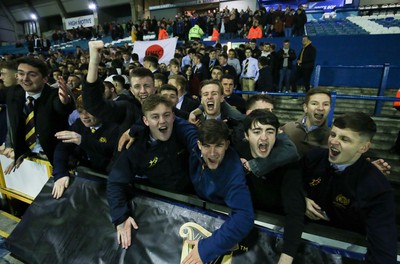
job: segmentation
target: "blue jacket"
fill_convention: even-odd
[[[208,169],[205,164],[200,151],[197,145],[197,134],[190,137],[188,147],[190,151],[190,176],[197,195],[204,199],[214,203],[223,204],[229,207],[232,211],[230,216],[219,229],[213,232],[212,236],[199,241],[198,247],[201,260],[205,263],[209,262],[231,250],[235,245],[248,235],[254,224],[254,213],[250,193],[246,183],[245,176],[239,156],[232,148],[228,148],[222,162],[217,169],[213,170]],[[177,125],[177,130],[179,134],[184,133]]]

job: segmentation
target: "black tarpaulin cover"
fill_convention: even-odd
[[[111,223],[106,196],[106,184],[76,177],[62,198],[57,201],[51,197],[52,179],[48,182],[29,208],[18,225],[7,240],[8,249],[18,258],[27,263],[126,263],[166,263],[171,264],[180,263],[182,255],[186,254],[188,250],[184,245],[184,236],[207,236],[207,231],[211,232],[216,229],[224,222],[225,216],[205,211],[201,209],[178,203],[140,195],[133,199],[135,206],[135,219],[139,226],[138,230],[134,231],[132,245],[127,251],[118,246],[115,228]],[[277,263],[281,241],[274,233],[265,231],[267,229],[256,227],[247,240],[242,243],[238,250],[219,259],[216,263],[236,264],[253,263]],[[324,252],[317,247],[304,242],[296,259],[298,263],[337,263],[338,257]],[[196,225],[200,226],[198,232]]]

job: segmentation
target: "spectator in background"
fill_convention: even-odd
[[[314,68],[316,57],[316,48],[313,46],[311,41],[308,36],[303,36],[302,41],[302,45],[303,45],[302,49],[299,54],[297,61],[297,65],[295,74],[292,82],[292,86],[293,92],[297,92],[297,82],[302,79],[304,84],[305,92],[309,92],[310,86],[311,76]]]
[[[45,36],[43,36],[42,41],[42,43],[41,52],[47,55],[50,49],[51,45],[51,43],[49,39]]]
[[[199,83],[204,80],[208,78],[208,70],[207,68],[203,66],[202,62],[203,56],[199,53],[197,53],[193,55],[192,60],[192,64],[193,78],[198,78]]]
[[[240,76],[242,90],[245,91],[254,91],[255,89],[256,82],[258,78],[259,72],[258,62],[257,59],[253,58],[252,55],[252,49],[248,46],[245,50],[246,59],[243,61],[242,66],[242,72]],[[244,98],[246,99],[249,97],[246,95],[244,95]]]
[[[159,88],[163,85],[167,83],[167,79],[163,73],[159,73],[159,72],[154,74],[154,86],[158,92],[159,90]]]
[[[7,89],[9,89],[17,85],[17,80],[16,76],[17,72],[17,64],[14,60],[11,60],[7,61],[2,61],[0,64],[0,79],[1,83],[0,90]],[[7,121],[7,108],[6,104],[0,104],[0,145],[1,145],[6,141],[7,129],[9,125]],[[6,148],[10,148],[9,144],[7,144]]]
[[[150,55],[149,56],[145,56],[143,60],[143,67],[150,70],[153,74],[158,73],[158,58],[154,56]]]
[[[168,39],[169,37],[168,32],[166,30],[164,25],[161,25],[159,29],[158,36],[158,40]]]
[[[307,22],[307,17],[302,5],[299,5],[297,10],[295,14],[294,13],[294,18],[293,25],[294,23],[293,31],[293,35],[296,36],[303,36],[305,32],[304,29],[304,27]]]
[[[236,76],[239,76],[241,73],[241,65],[239,59],[237,59],[236,55],[236,51],[233,49],[229,49],[228,54],[228,61],[227,63],[233,67],[235,67],[234,68],[236,72]]]
[[[68,88],[74,97],[75,100],[79,95],[81,95],[81,87],[80,87],[82,82],[79,76],[75,75],[70,75],[67,80],[67,84]]]
[[[244,114],[246,106],[246,102],[242,97],[238,95],[233,93],[235,86],[235,77],[232,76],[228,74],[224,74],[221,78],[221,82],[223,89],[224,100]]]
[[[294,13],[295,13],[294,9],[290,9],[290,8],[288,5],[285,10],[284,17],[284,29],[285,37],[287,38],[292,37],[293,33],[294,19]]]
[[[267,57],[263,56],[259,58],[258,63],[258,69],[259,67],[258,75],[258,79],[256,80],[255,87],[255,91],[262,92],[272,92],[273,90],[273,79],[271,70],[268,64],[269,62]]]
[[[17,64],[15,60],[10,60],[8,61],[2,61],[0,64],[0,79],[2,83],[4,88],[8,88],[17,85],[17,80],[16,76],[17,72]]]
[[[237,76],[236,71],[234,67],[228,64],[228,55],[225,53],[220,53],[218,57],[219,64],[221,67],[223,71],[223,74],[228,74],[236,78]]]
[[[280,17],[278,16],[276,16],[273,26],[273,31],[272,36],[275,37],[280,37],[284,36],[284,25]]]
[[[261,55],[261,51],[257,45],[257,41],[256,39],[252,39],[249,43],[249,47],[251,48],[252,53],[252,57],[256,59],[258,59]]]
[[[190,29],[188,35],[189,40],[200,40],[204,34],[203,30],[200,27],[198,22],[196,22],[196,24],[191,28]]]
[[[222,67],[218,65],[219,66],[215,66],[212,70],[211,75],[211,79],[216,80],[221,80],[222,74],[223,76],[223,71]]]
[[[255,39],[262,38],[263,36],[263,32],[261,26],[259,24],[259,20],[260,19],[256,18],[253,20],[253,24],[249,31],[247,35],[247,39]]]
[[[292,71],[293,63],[293,62],[296,58],[296,54],[294,50],[295,49],[290,48],[290,41],[286,39],[286,40],[283,41],[283,46],[277,53],[278,64],[279,70],[279,79],[278,92],[289,92],[290,90],[290,79]],[[282,89],[284,81],[285,83],[285,87],[286,88]]]
[[[104,86],[104,98],[108,100],[116,100],[118,99],[118,95],[114,86],[112,82],[105,81],[103,82]]]

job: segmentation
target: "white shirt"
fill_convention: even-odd
[[[254,78],[256,81],[258,78],[258,70],[259,72],[258,64],[258,60],[252,57],[248,58],[246,58],[242,63],[242,72],[240,78]],[[245,71],[245,66],[248,59],[249,62],[246,74],[244,73]]]

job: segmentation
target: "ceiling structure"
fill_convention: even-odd
[[[38,18],[59,15],[63,16],[63,12],[66,17],[69,17],[69,14],[76,12],[80,12],[85,10],[89,10],[88,7],[90,0],[1,0],[2,6],[1,4],[0,8],[5,8],[12,16],[16,22],[20,22],[32,20],[30,15],[35,12]],[[103,7],[114,6],[124,4],[128,4],[131,0],[95,0],[99,8]]]

